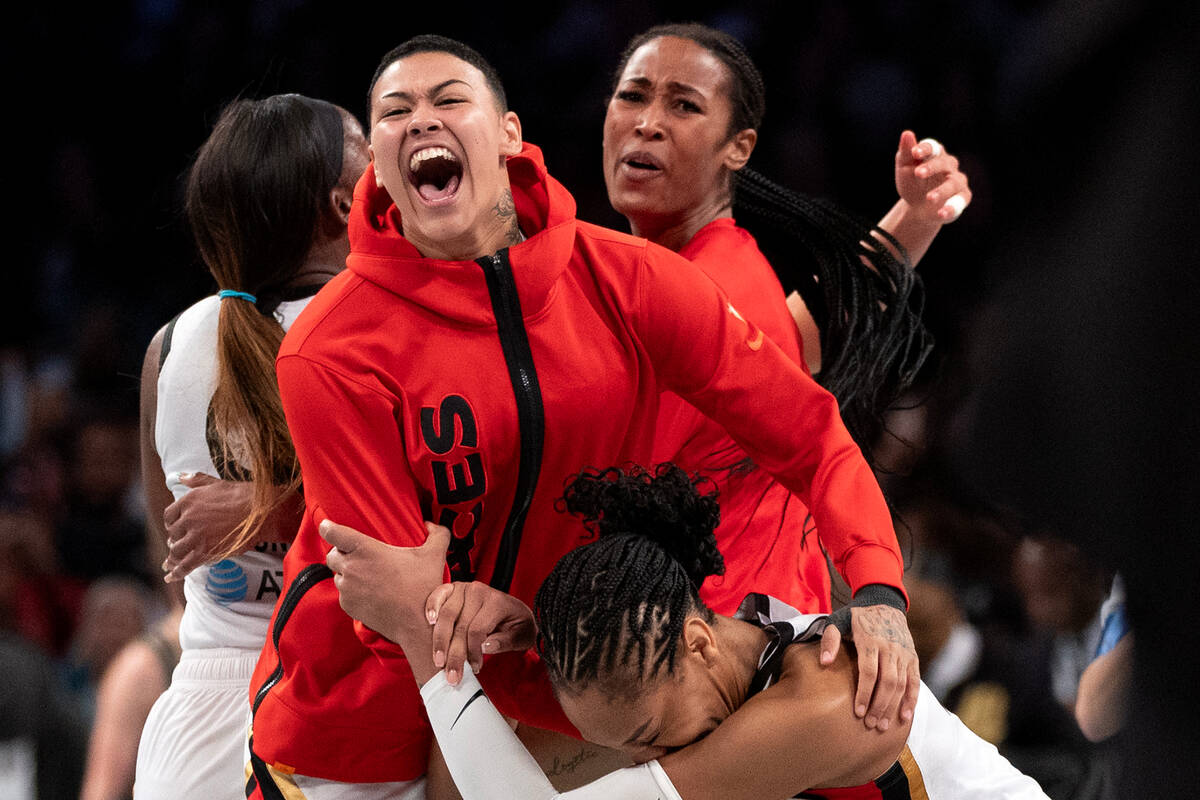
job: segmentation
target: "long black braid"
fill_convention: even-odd
[[[724,573],[724,563],[713,534],[720,517],[715,493],[701,494],[694,479],[674,464],[663,464],[651,472],[636,466],[582,472],[568,486],[557,508],[583,517],[585,527],[597,534],[597,540],[570,552],[561,559],[537,592],[533,609],[538,627],[538,648],[555,686],[574,693],[594,684],[611,694],[632,695],[665,667],[668,675],[674,670],[677,646],[685,619],[696,614],[711,622],[712,614],[699,598],[698,587],[708,575]]]
[[[923,286],[899,244],[886,232],[830,202],[789,190],[747,167],[733,174],[732,194],[734,217],[754,235],[787,292],[799,291],[821,331],[821,369],[817,380],[836,397],[848,430],[867,456],[883,428],[883,415],[916,378],[934,343],[921,321],[924,299]],[[765,89],[762,76],[742,44],[734,36],[698,23],[675,23],[655,26],[632,39],[623,53],[614,76],[614,92],[627,63],[639,47],[659,37],[677,37],[695,42],[721,61],[728,71],[731,108],[729,135],[748,128],[759,129],[765,112]],[[879,239],[887,240],[902,257],[897,258]]]
[[[919,275],[911,268],[900,244],[887,232],[856,217],[830,201],[815,198],[784,188],[752,169],[745,168],[734,174],[734,210],[739,223],[752,232],[775,270],[786,292],[799,291],[821,331],[821,368],[816,379],[837,398],[845,425],[865,453],[869,453],[883,428],[883,413],[913,384],[934,343],[921,321],[925,292]],[[881,239],[890,243],[903,258],[896,258]]]

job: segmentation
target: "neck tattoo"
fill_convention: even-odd
[[[493,210],[497,216],[506,228],[505,243],[510,246],[522,242],[526,238],[520,229],[515,209],[515,204],[511,190],[505,189]]]

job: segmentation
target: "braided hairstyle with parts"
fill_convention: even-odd
[[[697,614],[710,623],[714,618],[697,593],[707,575],[724,574],[724,563],[713,534],[720,517],[715,493],[701,494],[697,485],[706,479],[693,478],[673,464],[661,464],[651,472],[637,466],[581,472],[568,486],[557,508],[579,516],[598,539],[563,556],[537,592],[533,609],[538,628],[538,648],[556,689],[576,693],[594,684],[611,696],[632,696],[665,668],[668,675],[674,671],[677,647],[685,619]]]

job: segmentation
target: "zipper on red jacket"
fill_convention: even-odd
[[[314,585],[333,577],[333,571],[324,563],[311,563],[299,573],[280,602],[271,634],[277,657],[277,666],[256,693],[252,706],[252,713],[256,712],[271,688],[283,677],[283,666],[278,657],[280,639],[285,625],[301,599]]]
[[[526,516],[531,505],[540,472],[545,430],[544,408],[539,384],[506,247],[490,257],[477,259],[483,271],[497,324],[500,342],[514,392],[518,415],[518,429],[520,440],[518,473],[515,495],[503,532],[490,585],[506,593],[511,586]]]

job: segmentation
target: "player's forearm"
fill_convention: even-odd
[[[902,246],[910,262],[910,266],[915,268],[917,264],[925,254],[942,226],[941,221],[919,220],[911,206],[901,198],[878,223],[878,227],[887,232]],[[891,243],[883,237],[873,234],[877,240],[897,258],[903,260],[902,256]]]

